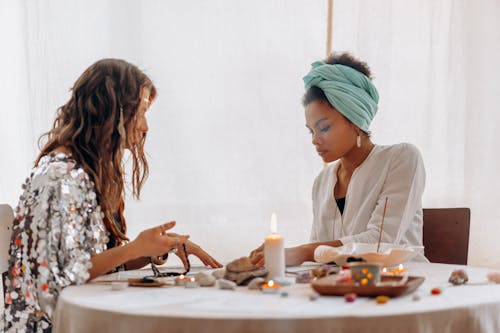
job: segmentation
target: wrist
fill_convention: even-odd
[[[312,244],[306,244],[301,246],[302,247],[301,251],[303,259],[303,261],[311,261],[311,262],[315,261],[314,258],[314,252],[317,246],[318,245]]]
[[[126,254],[127,261],[136,259],[142,256],[140,252],[140,249],[136,241],[134,241],[136,240],[132,241],[123,246],[124,249]]]

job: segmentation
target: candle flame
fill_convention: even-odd
[[[273,279],[272,281],[271,279],[268,283],[269,288],[270,287],[273,287],[274,283]]]
[[[400,264],[398,268],[400,269],[398,270],[403,270],[404,269],[404,265],[402,264]]]
[[[271,218],[270,227],[272,235],[277,233],[277,217],[275,212],[273,212]]]
[[[184,277],[184,275],[182,274],[178,277],[181,279],[185,278]]]

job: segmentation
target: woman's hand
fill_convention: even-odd
[[[200,259],[204,265],[209,266],[213,268],[220,268],[224,266],[206,252],[198,245],[188,240],[185,242],[186,246],[186,251],[188,255],[192,254]],[[187,259],[182,248],[182,243],[180,243],[175,254],[180,258],[185,268],[187,268]],[[170,233],[167,235],[174,237],[178,237],[180,236],[174,233]]]
[[[175,226],[176,222],[173,221],[156,227],[142,231],[135,240],[129,243],[135,253],[136,257],[154,257],[161,256],[166,253],[181,246],[188,241],[189,236],[185,235],[168,234],[167,231]]]

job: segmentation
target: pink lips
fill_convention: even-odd
[[[317,150],[317,153],[321,156],[322,156],[328,152],[325,150]]]

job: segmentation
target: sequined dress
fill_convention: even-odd
[[[83,284],[89,279],[90,257],[105,250],[108,239],[108,233],[103,222],[103,215],[97,202],[93,183],[86,172],[68,155],[57,153],[42,157],[37,167],[33,169],[30,177],[26,179],[15,215],[10,251],[9,269],[5,283],[5,332],[51,332],[51,320],[58,296],[64,287],[75,284]]]

